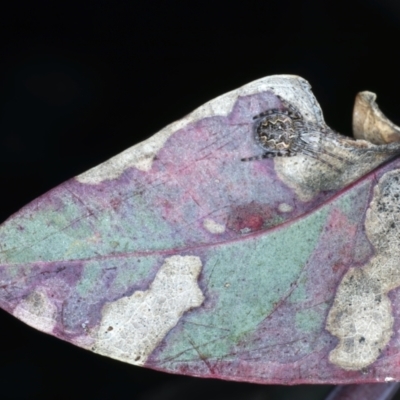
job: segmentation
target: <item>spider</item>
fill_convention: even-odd
[[[325,149],[320,147],[320,143],[324,136],[334,142],[337,135],[332,131],[328,131],[325,127],[305,122],[299,110],[295,107],[279,96],[277,96],[281,102],[283,109],[271,109],[253,117],[255,121],[254,126],[254,138],[256,143],[265,151],[259,155],[241,159],[241,161],[251,161],[277,157],[290,157],[300,153],[311,157],[336,169],[334,165],[320,157],[321,153],[342,161],[346,161],[337,155],[329,152]]]

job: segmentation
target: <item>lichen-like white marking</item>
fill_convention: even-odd
[[[293,210],[293,207],[290,205],[286,203],[280,203],[278,206],[278,210],[281,212],[285,213],[290,212]]]
[[[170,136],[175,132],[198,120],[208,117],[228,115],[239,96],[252,95],[270,90],[295,104],[303,115],[308,115],[309,121],[318,124],[323,121],[322,113],[311,91],[311,87],[307,81],[297,76],[285,75],[277,75],[259,79],[216,98],[208,102],[180,120],[169,125],[147,140],[128,149],[116,156],[76,177],[79,182],[89,184],[97,184],[108,179],[114,179],[121,175],[127,168],[134,167],[142,171],[150,171],[154,158]]]
[[[366,214],[365,227],[367,236],[375,250],[375,254],[366,265],[360,268],[350,268],[343,278],[337,290],[335,299],[327,319],[326,329],[339,338],[339,343],[335,349],[331,351],[329,358],[331,362],[346,370],[359,370],[368,366],[376,360],[389,341],[393,333],[393,319],[390,299],[386,294],[400,285],[400,206],[400,170],[394,170],[383,175],[374,189],[374,195]]]
[[[13,312],[14,316],[29,325],[45,333],[51,333],[56,325],[57,308],[49,299],[46,294],[40,291],[34,291],[28,295],[25,299],[20,302]]]
[[[392,377],[385,377],[385,382],[390,382],[396,380]]]
[[[176,325],[183,314],[192,308],[200,306],[204,300],[203,294],[197,283],[197,278],[200,273],[202,265],[200,258],[196,256],[181,256],[177,255],[166,259],[148,290],[134,292],[131,296],[122,298],[114,302],[106,304],[102,311],[102,318],[92,350],[97,353],[136,365],[143,365],[151,353],[171,329]]]
[[[204,227],[211,233],[216,234],[221,234],[225,232],[225,225],[220,224],[213,220],[209,218],[206,218],[203,222]]]

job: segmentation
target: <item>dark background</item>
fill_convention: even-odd
[[[331,128],[350,135],[353,100],[358,90],[376,91],[381,109],[395,122],[400,123],[400,59],[399,55],[400,23],[400,3],[396,0],[363,1],[323,0],[216,2],[196,1],[46,1],[12,2],[0,12],[0,159],[1,221],[44,192],[148,137],[169,123],[183,116],[210,99],[258,78],[273,74],[297,74],[309,80]],[[128,365],[90,353],[34,330],[1,311],[0,316],[0,399],[187,399],[322,399],[329,390],[328,386],[305,386],[290,388],[217,381],[169,375]]]

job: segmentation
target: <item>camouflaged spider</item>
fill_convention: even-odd
[[[340,160],[345,161],[345,160],[321,147],[320,142],[325,139],[335,142],[338,135],[325,126],[319,126],[306,122],[298,109],[279,96],[278,97],[282,105],[282,109],[271,109],[253,117],[255,121],[254,126],[254,138],[257,144],[264,150],[263,154],[246,158],[242,158],[241,161],[251,161],[277,157],[290,157],[299,154],[307,155],[324,163],[335,169],[337,168],[326,160],[321,158],[321,153]]]

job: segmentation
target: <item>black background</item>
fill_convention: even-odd
[[[3,220],[42,193],[148,137],[169,123],[183,116],[210,99],[258,78],[274,74],[297,74],[309,80],[331,127],[345,134],[351,134],[351,114],[355,94],[363,89],[377,92],[379,106],[395,122],[400,123],[399,74],[400,4],[397,0],[363,1],[324,0],[215,2],[175,1],[35,1],[11,3],[0,11],[0,219]],[[187,399],[322,399],[330,388],[326,386],[283,387],[255,385],[175,376],[131,366],[93,354],[31,329],[6,313],[0,312],[0,399]]]

